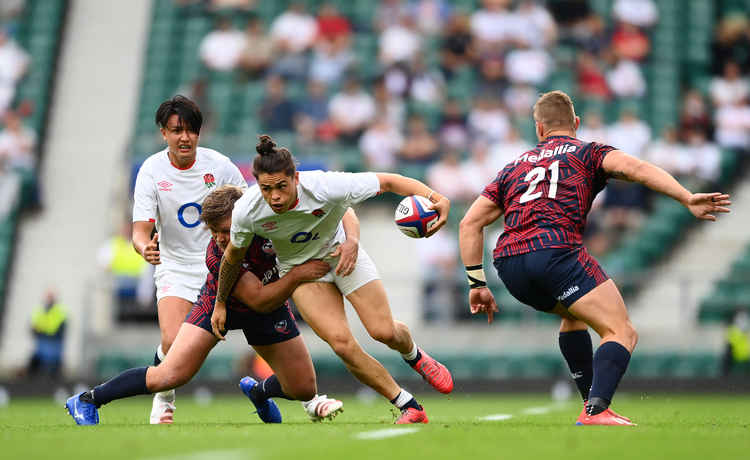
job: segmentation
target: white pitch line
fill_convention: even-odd
[[[224,450],[209,450],[192,453],[171,455],[167,456],[151,457],[147,457],[142,460],[247,460],[249,458],[249,451],[246,449],[228,449]]]
[[[545,414],[551,411],[551,407],[531,407],[521,411],[522,414],[529,415],[540,415]]]
[[[408,428],[391,428],[357,433],[354,437],[357,439],[366,440],[376,440],[416,433],[420,429],[415,427]]]
[[[480,420],[491,421],[502,421],[507,420],[513,417],[511,414],[494,414],[486,416],[480,417],[479,418]]]

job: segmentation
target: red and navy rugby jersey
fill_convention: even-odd
[[[275,252],[270,240],[255,235],[241,264],[240,278],[247,271],[252,272],[264,285],[279,279],[279,275]],[[217,291],[217,283],[220,265],[223,252],[212,237],[206,251],[206,265],[209,271],[205,282],[198,299],[197,303],[204,303],[212,309],[214,304]],[[252,311],[249,307],[230,297],[227,302],[227,307],[237,311]]]
[[[535,147],[508,164],[484,190],[482,195],[497,204],[505,213],[505,228],[498,240],[493,254],[495,258],[522,254],[542,249],[574,247],[582,245],[582,236],[593,199],[606,186],[607,176],[601,166],[604,158],[614,147],[593,142],[589,143],[567,136],[550,136]]]

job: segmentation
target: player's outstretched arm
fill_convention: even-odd
[[[638,159],[618,150],[613,150],[604,157],[602,164],[604,171],[612,177],[639,183],[655,191],[669,196],[684,205],[697,219],[716,221],[715,213],[728,213],[731,202],[728,195],[719,192],[709,193],[692,193],[684,187],[670,174],[661,168],[650,163]]]
[[[217,286],[217,294],[211,321],[213,332],[216,337],[220,340],[224,340],[226,315],[226,302],[239,276],[241,261],[244,257],[247,247],[243,248],[239,248],[229,242],[224,252],[220,265]]]
[[[431,208],[438,212],[439,218],[435,225],[424,236],[428,237],[437,232],[441,227],[445,225],[450,209],[450,201],[445,197],[439,193],[433,190],[425,184],[415,179],[392,173],[376,173],[380,183],[380,192],[391,192],[403,196],[417,195],[425,197],[432,202]]]
[[[347,276],[352,273],[356,264],[358,255],[360,232],[360,225],[359,220],[352,208],[348,208],[342,219],[343,228],[347,239],[341,244],[337,246],[335,250],[331,253],[331,257],[339,257],[339,261],[335,269],[336,274],[340,276]]]
[[[133,223],[132,240],[134,249],[149,263],[153,265],[157,265],[160,264],[160,252],[158,248],[158,232],[152,238],[151,235],[155,225],[153,222],[145,221],[137,221]]]
[[[499,311],[493,295],[486,285],[486,276],[483,269],[484,233],[484,228],[499,218],[503,212],[495,203],[480,195],[469,209],[459,225],[459,244],[462,260],[465,266],[470,287],[469,298],[470,310],[472,314],[486,312],[489,324],[493,321],[495,312]]]
[[[251,272],[247,272],[240,277],[231,295],[240,302],[259,313],[269,313],[276,309],[288,299],[301,282],[317,280],[330,271],[330,264],[320,260],[310,260],[298,266],[293,267],[287,274],[276,281],[265,285]]]

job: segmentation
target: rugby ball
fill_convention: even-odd
[[[439,216],[436,211],[429,209],[432,203],[424,197],[413,195],[404,198],[397,206],[395,212],[395,222],[400,231],[411,238],[421,238],[437,223]]]

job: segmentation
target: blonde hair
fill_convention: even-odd
[[[543,124],[547,128],[575,129],[575,112],[572,100],[564,91],[554,90],[541,95],[533,107],[533,116],[536,122]]]
[[[201,220],[210,227],[217,225],[221,220],[227,216],[231,216],[234,204],[243,194],[242,188],[236,186],[227,184],[219,187],[210,193],[203,201],[201,215]]]

